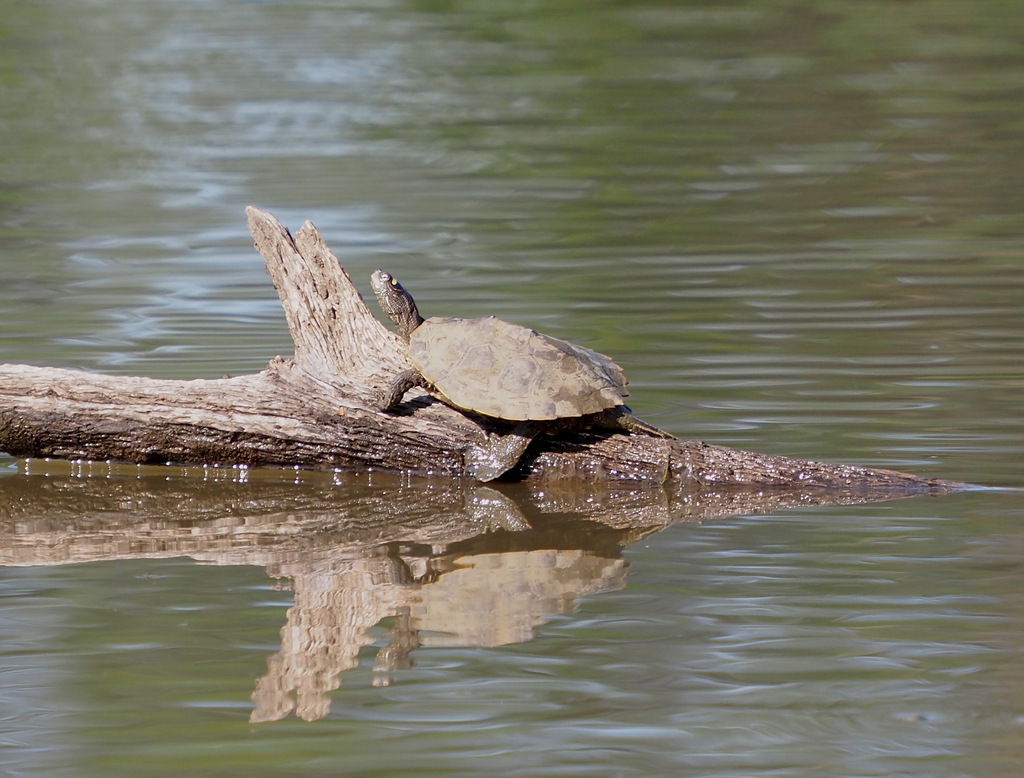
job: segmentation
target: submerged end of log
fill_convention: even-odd
[[[795,459],[787,456],[747,451],[696,440],[665,440],[617,434],[600,437],[591,433],[552,438],[529,452],[514,472],[515,477],[525,479],[641,482],[664,485],[672,489],[713,488],[824,490],[886,490],[894,494],[939,493],[975,488],[972,484],[911,474],[889,469]]]

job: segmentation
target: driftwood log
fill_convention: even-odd
[[[290,359],[275,358],[258,374],[212,380],[167,380],[99,375],[76,370],[0,364],[0,449],[18,457],[111,461],[147,464],[182,463],[295,467],[360,471],[376,469],[464,478],[468,462],[486,434],[503,434],[502,425],[471,418],[422,393],[410,395],[399,414],[383,414],[374,407],[374,392],[408,364],[398,337],[377,320],[315,227],[307,221],[294,236],[270,213],[250,206],[247,217],[255,245],[280,296],[296,352]],[[510,476],[517,479],[642,484],[684,490],[695,486],[887,491],[898,494],[955,490],[966,485],[886,470],[803,461],[689,441],[591,432],[538,437]]]

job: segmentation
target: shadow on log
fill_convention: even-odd
[[[374,392],[408,364],[400,340],[377,320],[314,226],[307,221],[293,237],[270,213],[249,207],[249,228],[282,302],[295,349],[294,358],[274,360],[259,374],[213,380],[180,381],[98,375],[72,370],[14,365],[0,365],[0,449],[16,456],[156,464],[179,463],[301,467],[350,471],[387,470],[422,475],[466,477],[467,463],[489,433],[503,433],[502,425],[469,417],[425,395],[409,404],[415,411],[404,415],[383,414],[374,407]],[[950,491],[967,485],[891,471],[803,461],[742,451],[703,443],[618,434],[569,433],[537,438],[510,477],[521,480],[645,484],[679,492],[697,486],[888,491],[893,494]]]
[[[0,566],[48,565],[187,557],[212,565],[257,565],[292,589],[295,603],[287,609],[279,650],[268,657],[266,673],[256,681],[252,721],[269,721],[291,716],[314,721],[327,713],[341,674],[358,666],[361,650],[379,640],[380,622],[391,622],[374,664],[374,684],[389,685],[395,672],[411,664],[410,653],[422,646],[497,646],[529,641],[546,618],[571,612],[579,598],[625,587],[628,570],[624,548],[673,524],[812,506],[862,503],[891,496],[891,489],[775,490],[713,489],[696,485],[675,492],[603,482],[589,485],[571,481],[537,490],[528,482],[495,489],[452,478],[414,484],[394,474],[339,477],[313,471],[298,472],[296,482],[280,473],[233,468],[149,467],[30,460],[20,464],[21,473],[0,477]]]

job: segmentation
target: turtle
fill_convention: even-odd
[[[392,411],[412,387],[422,387],[453,408],[500,423],[507,431],[486,436],[486,442],[468,452],[467,473],[481,481],[491,481],[515,466],[533,438],[538,434],[593,427],[663,438],[675,437],[637,418],[625,404],[627,380],[623,371],[611,358],[592,350],[492,316],[480,318],[422,318],[411,294],[389,273],[378,268],[371,276],[371,286],[384,313],[391,319],[408,348],[409,369],[401,371],[378,393],[378,407],[384,412]]]

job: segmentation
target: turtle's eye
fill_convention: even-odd
[[[389,277],[390,283],[394,286],[398,286],[398,280],[393,277]]]

